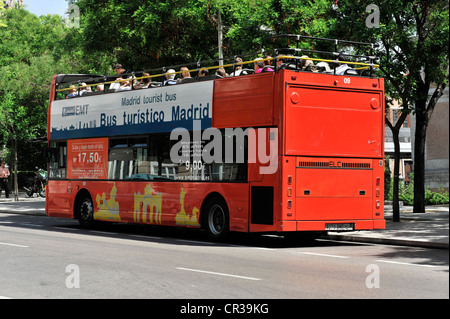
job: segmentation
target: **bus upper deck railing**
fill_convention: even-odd
[[[241,76],[255,73],[254,69],[242,68],[250,64],[263,63],[262,72],[267,71],[279,72],[282,68],[300,72],[314,72],[327,74],[374,77],[374,70],[380,66],[374,62],[378,59],[372,54],[376,45],[369,43],[286,34],[269,37],[263,40],[261,52],[252,53],[218,60],[199,61],[191,63],[169,66],[143,71],[127,73],[114,76],[77,76],[76,80],[68,76],[69,80],[64,80],[64,75],[56,84],[56,98],[65,98],[64,93],[76,91],[78,96],[116,92],[116,90],[105,89],[101,91],[92,91],[91,87],[107,86],[116,83],[121,84],[130,81],[129,90],[140,89],[134,86],[137,81],[150,80],[147,88],[163,86],[167,75],[180,75],[185,72],[196,73],[196,77],[191,77],[189,81],[180,81],[179,83],[191,82],[222,78],[219,74],[202,78],[200,75],[206,71],[215,70],[222,68],[232,68],[234,77],[237,70],[242,69]],[[313,41],[313,47],[319,42],[324,42],[332,45],[334,49],[330,51],[301,48],[302,40]],[[359,54],[349,53],[348,50],[354,50],[361,51],[360,47],[368,47],[368,54]],[[283,47],[276,43],[279,39],[287,41],[287,46]],[[271,40],[276,47],[272,49],[266,49],[267,43]],[[182,67],[189,68],[186,70],[174,71]],[[344,52],[338,47],[344,44]],[[231,63],[223,64],[223,62],[231,59]],[[249,60],[243,61],[246,57],[254,57]],[[295,40],[295,47],[289,42]],[[331,58],[323,58],[323,56],[331,56]],[[161,80],[153,82],[154,78]],[[256,58],[254,56],[264,56]]]

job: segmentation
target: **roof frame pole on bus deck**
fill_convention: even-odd
[[[370,44],[369,57],[369,72],[370,70],[369,76],[372,77],[373,75],[374,68],[373,68],[375,61],[375,57],[373,55],[374,44],[372,43]]]
[[[338,65],[339,61],[339,57],[338,46],[339,41],[340,40],[336,39],[334,41],[334,49],[333,56],[335,60],[333,61],[334,67],[334,75],[336,75],[336,69]]]
[[[223,66],[224,62],[223,57],[223,29],[221,13],[220,7],[218,10],[218,36],[219,62],[219,66]]]

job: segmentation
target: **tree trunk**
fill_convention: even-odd
[[[414,204],[413,213],[425,213],[425,150],[426,134],[428,123],[427,118],[427,114],[425,106],[420,106],[416,108],[416,122],[414,152]]]
[[[18,163],[17,148],[18,150],[17,140],[15,137],[13,140],[13,156],[14,176],[14,195],[15,201],[18,201],[19,200],[18,191]]]
[[[392,130],[394,146],[394,162],[393,185],[393,222],[400,222],[400,217],[399,194],[399,182],[400,150],[399,133],[399,129],[393,128]]]

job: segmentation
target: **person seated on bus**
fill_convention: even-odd
[[[261,72],[272,72],[274,71],[271,64],[272,64],[272,59],[274,59],[270,56],[268,55],[265,57],[264,66]]]
[[[308,56],[305,55],[301,57],[301,66],[303,71],[313,71],[314,67],[314,64],[312,60],[310,60]]]
[[[358,75],[357,71],[356,71],[346,64],[340,64],[336,69],[336,75]]]
[[[320,62],[314,67],[316,68],[318,72],[323,73],[331,73],[332,71],[328,63],[326,62]]]
[[[228,75],[223,67],[219,68],[216,71],[216,77],[224,78],[228,76]]]
[[[181,67],[180,70],[182,73],[180,75],[179,80],[178,78],[177,83],[179,83],[188,82],[191,77],[189,70],[187,67]]]
[[[103,92],[104,90],[104,85],[103,84],[99,84],[97,87],[96,92]]]
[[[81,96],[85,94],[85,93],[92,92],[92,90],[90,86],[86,86],[88,85],[85,83],[81,83],[82,89],[81,87],[80,96]]]
[[[201,68],[203,69],[200,69],[198,73],[198,77],[207,77],[209,74],[209,70],[205,68]]]
[[[264,65],[264,62],[262,58],[256,58],[254,61],[254,67],[255,73],[261,73],[263,69]]]
[[[126,81],[121,82],[121,84],[117,91],[127,91],[132,89],[132,77],[130,77],[125,80]]]
[[[177,72],[173,69],[169,69],[166,73],[165,76],[166,80],[162,83],[162,86],[171,85],[177,84],[177,81],[175,79],[175,72]]]
[[[240,64],[235,66],[235,70],[228,76],[232,77],[241,75],[241,72],[244,75],[249,74],[245,71],[243,71],[243,69],[242,64]],[[241,57],[237,57],[235,61],[235,63],[242,63],[243,61]]]
[[[137,89],[148,88],[150,85],[151,81],[150,74],[148,73],[143,73],[143,78],[134,85],[134,88]]]
[[[115,73],[118,75],[127,74],[132,72],[130,71],[125,69],[122,65],[123,64],[115,64],[114,69]]]
[[[69,93],[66,97],[66,99],[76,97],[79,95],[78,92],[77,88],[73,85],[71,85],[70,88]]]
[[[277,58],[277,64],[276,66],[277,70],[284,69],[289,69],[294,70],[296,69],[296,65],[294,56],[288,56],[284,54],[280,54]]]
[[[118,77],[117,80],[123,80],[123,74],[131,73],[130,71],[125,69],[122,65],[123,64],[115,64],[114,69],[114,71]],[[111,90],[118,90],[121,86],[121,82],[114,82],[116,83],[112,83],[109,88]]]

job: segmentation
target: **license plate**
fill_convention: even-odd
[[[325,226],[325,230],[334,231],[350,231],[354,230],[354,223],[326,223]]]

